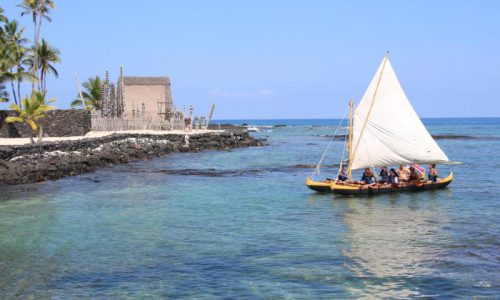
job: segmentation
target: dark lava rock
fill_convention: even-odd
[[[261,142],[242,130],[231,130],[226,132],[195,134],[189,136],[189,144],[186,144],[184,135],[165,134],[161,135],[139,134],[116,134],[99,138],[90,138],[72,141],[46,142],[34,145],[0,146],[0,184],[13,184],[30,183],[56,179],[63,177],[95,171],[99,167],[125,163],[135,160],[143,160],[155,157],[164,156],[172,152],[197,152],[205,150],[227,150],[240,147],[261,146]]]

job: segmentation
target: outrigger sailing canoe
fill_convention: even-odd
[[[310,189],[321,192],[332,191],[339,194],[348,195],[361,195],[396,192],[427,190],[446,187],[453,179],[453,173],[437,182],[423,181],[408,183],[400,183],[397,187],[386,184],[365,185],[352,180],[352,171],[357,169],[414,164],[435,164],[449,162],[448,158],[429,133],[414,110],[406,96],[386,55],[354,112],[352,99],[350,102],[349,127],[347,147],[348,156],[347,163],[347,181],[330,180],[320,181],[314,181],[307,177],[306,184]]]

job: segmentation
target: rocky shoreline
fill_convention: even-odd
[[[10,146],[0,146],[0,185],[7,185],[31,183],[55,179],[94,171],[100,167],[117,164],[122,164],[132,161],[164,156],[174,152],[197,152],[207,150],[228,150],[234,148],[257,146],[262,146],[262,141],[254,138],[243,130],[228,131],[186,135],[172,134],[159,135],[139,134],[114,134],[106,137],[46,143],[34,145]]]

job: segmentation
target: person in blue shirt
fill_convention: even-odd
[[[389,174],[386,166],[383,166],[379,174],[379,182],[382,183],[387,183],[388,181]]]
[[[345,168],[343,164],[341,167],[341,168],[340,172],[338,176],[338,180],[341,181],[346,181],[348,178],[346,174]]]
[[[438,175],[438,174],[435,168],[437,166],[434,164],[430,164],[429,167],[428,180],[429,180],[435,183],[436,181],[437,183]]]
[[[388,183],[392,185],[393,186],[398,186],[399,184],[399,178],[398,174],[394,168],[391,168],[389,172],[388,181]]]
[[[365,168],[365,169],[362,176],[361,181],[362,183],[367,184],[371,184],[375,182],[375,177],[373,173],[369,168]]]

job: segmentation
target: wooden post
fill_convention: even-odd
[[[144,130],[148,129],[146,127],[146,121],[145,108],[145,104],[143,101],[142,106],[142,121],[141,119],[142,123],[142,129]]]
[[[204,129],[208,129],[208,127],[211,121],[215,107],[215,103],[216,102],[212,101],[211,109],[210,111],[206,125],[206,128]]]
[[[198,117],[199,116],[195,116],[194,121],[194,126],[195,130],[198,130],[200,125],[200,121]]]
[[[193,118],[193,114],[194,110],[193,105],[190,105],[189,114],[189,123],[190,121],[189,129],[192,130],[194,126],[193,121],[194,121]]]
[[[75,78],[77,85],[77,87],[79,94],[80,99],[82,103],[84,109],[86,110],[87,108],[85,101],[84,101],[81,89],[81,87],[78,75],[75,71]]]

